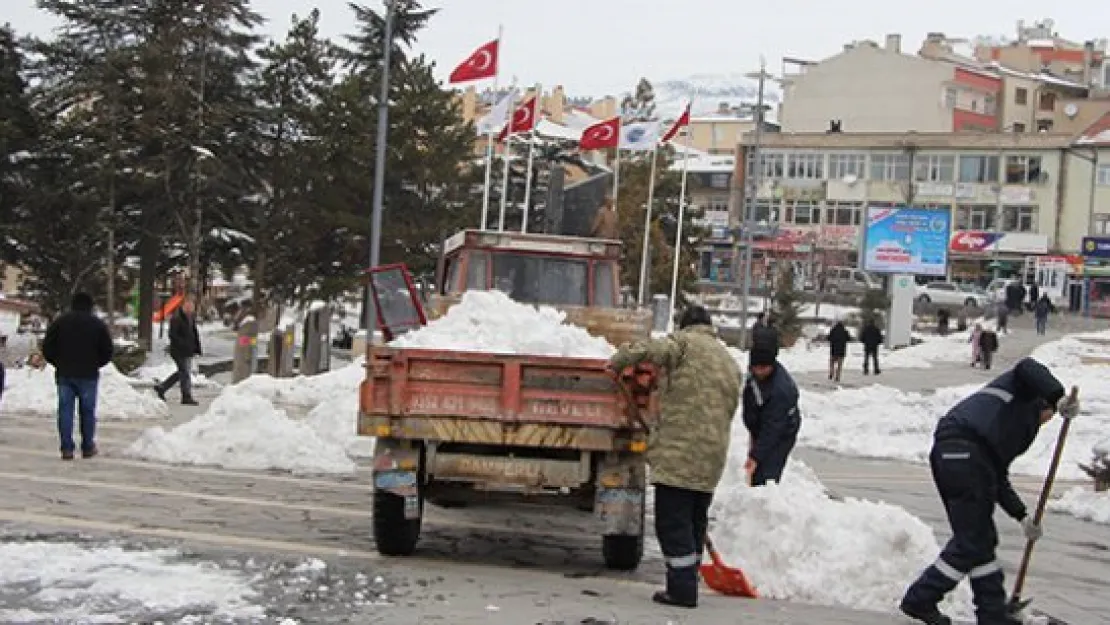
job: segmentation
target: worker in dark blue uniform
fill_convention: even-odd
[[[1022,622],[1008,613],[1002,568],[995,556],[998,538],[993,516],[996,503],[1021,525],[1028,540],[1038,540],[1041,530],[1010,483],[1008,473],[1010,464],[1030,447],[1042,425],[1052,418],[1058,407],[1065,418],[1078,414],[1078,400],[1061,402],[1065,392],[1062,385],[1045,366],[1031,358],[1024,358],[1011,369],[957,404],[937,424],[930,460],[934,480],[945,507],[953,535],[934,563],[928,567],[907,591],[900,606],[903,613],[929,625],[949,625],[952,621],[938,610],[938,603],[966,577],[970,578],[975,600],[978,625],[1008,625]]]

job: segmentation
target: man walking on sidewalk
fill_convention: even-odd
[[[880,347],[884,341],[884,337],[882,332],[879,328],[875,319],[872,317],[867,320],[861,332],[860,339],[864,347],[864,354],[863,371],[865,376],[869,374],[869,364],[873,364],[874,373],[877,375],[881,374],[878,355]]]
[[[1016,366],[957,404],[937,424],[930,459],[933,478],[946,510],[953,535],[933,564],[927,568],[906,592],[900,607],[905,615],[931,625],[950,625],[952,621],[938,610],[938,603],[966,577],[971,579],[978,625],[1019,625],[1022,621],[1008,612],[1003,572],[995,554],[999,539],[993,517],[996,504],[1020,524],[1028,540],[1038,540],[1042,531],[1011,484],[1008,475],[1010,464],[1030,447],[1043,425],[1058,411],[1068,419],[1079,412],[1078,400],[1061,402],[1065,388],[1042,363],[1025,357]]]
[[[186,298],[171,320],[169,331],[169,352],[176,366],[176,371],[154,388],[158,397],[164,401],[166,392],[176,383],[180,382],[182,405],[198,405],[192,395],[191,372],[192,357],[202,355],[200,339],[195,320],[195,304],[191,298]]]
[[[76,447],[73,437],[75,407],[79,406],[79,428],[81,436],[81,450],[83,458],[93,458],[98,452],[95,442],[96,424],[96,407],[100,369],[110,362],[113,356],[113,342],[106,324],[93,314],[93,299],[87,293],[77,293],[72,298],[71,309],[52,322],[45,333],[42,350],[46,361],[54,366],[58,400],[58,428],[62,460],[73,460]]]

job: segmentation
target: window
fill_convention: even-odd
[[[488,275],[489,254],[485,252],[474,251],[469,253],[467,276],[467,290],[484,290],[489,288]]]
[[[955,292],[957,288],[953,284],[945,282],[931,282],[926,285],[927,290],[946,291]]]
[[[725,173],[710,174],[709,186],[714,189],[729,189],[730,175]]]
[[[1110,164],[1099,164],[1097,172],[1097,184],[1103,186],[1110,186]]]
[[[815,225],[820,223],[820,209],[817,202],[800,200],[787,203],[784,222],[798,225]]]
[[[959,94],[958,90],[952,87],[946,87],[944,93],[944,106],[947,108],[955,108],[958,102]]]
[[[811,179],[818,180],[824,178],[823,171],[823,167],[824,155],[813,153],[796,153],[787,155],[786,177],[796,179]]]
[[[614,284],[614,278],[616,270],[616,264],[612,262],[594,262],[594,269],[595,273],[594,280],[594,297],[593,306],[608,308],[615,307],[615,302],[616,296]]]
[[[860,179],[865,178],[866,156],[863,154],[836,153],[829,155],[829,178],[832,180],[838,180],[850,175],[854,176]]]
[[[534,304],[539,303],[587,306],[588,280],[588,262],[581,260],[502,252],[493,254],[493,268],[494,286],[519,302]]]
[[[1055,110],[1056,100],[1056,94],[1051,92],[1042,92],[1039,97],[1038,108],[1039,111],[1046,111],[1050,112]]]
[[[1016,105],[1021,105],[1023,106],[1028,104],[1028,90],[1025,88],[1017,88],[1015,91],[1014,101]]]
[[[1042,173],[1041,157],[1037,156],[1008,156],[1006,162],[1005,182],[1009,184],[1025,184],[1038,181]]]
[[[989,94],[984,97],[984,113],[987,115],[994,115],[996,112],[996,96]]]
[[[1094,214],[1094,222],[1093,226],[1095,235],[1110,235],[1110,214]]]
[[[772,200],[758,200],[751,207],[752,215],[751,219],[753,223],[760,223],[764,222],[771,223],[775,221],[777,216],[773,214],[774,212],[774,206]]]
[[[1012,131],[1015,133],[1024,133],[1026,130],[1026,125],[1023,123],[1013,123],[1012,126]]]
[[[763,166],[761,174],[762,178],[778,179],[783,177],[785,156],[781,153],[769,153],[765,152],[761,154],[761,159]],[[755,171],[753,166],[754,162],[754,152],[749,151],[747,159],[748,180],[754,179]]]
[[[958,181],[968,183],[985,183],[998,181],[998,156],[967,155],[959,157],[959,170]]]
[[[880,153],[871,155],[870,178],[873,180],[896,181],[904,181],[909,179],[909,155],[900,153],[894,154],[889,153],[885,154]]]
[[[837,203],[831,203],[826,210],[826,218],[825,223],[829,225],[844,226],[859,225],[861,221],[862,209],[862,203],[846,202],[841,202]]]
[[[993,205],[958,205],[955,217],[955,229],[962,230],[994,231],[995,227],[995,219],[996,207]]]
[[[1053,120],[1037,120],[1036,125],[1038,132],[1048,132],[1052,130],[1053,126]]]
[[[949,182],[954,181],[955,157],[950,155],[921,155],[916,158],[914,168],[916,181],[925,182]]]
[[[712,132],[713,142],[715,145],[727,142],[726,133],[726,128],[721,125],[714,124],[712,127]]]
[[[1036,207],[1032,206],[1007,206],[1003,208],[1003,217],[1002,230],[1008,232],[1025,232],[1034,233],[1038,231],[1037,224],[1038,211]]]
[[[729,197],[725,195],[719,195],[717,196],[708,196],[701,204],[706,212],[720,211],[729,212]]]

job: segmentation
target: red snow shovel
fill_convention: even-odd
[[[759,598],[758,593],[741,569],[727,566],[714,546],[708,532],[705,537],[705,546],[711,558],[711,563],[703,564],[698,569],[707,586],[721,594],[734,597]],[[646,431],[650,431],[650,426],[641,414],[649,407],[651,394],[657,387],[657,377],[654,370],[649,366],[631,367],[619,373],[611,372],[612,376],[623,394],[630,411]]]
[[[1065,417],[1059,433],[1055,449],[1033,518],[1038,525],[1041,523],[1061,459],[1067,436],[1073,418]],[[1007,608],[1011,615],[1019,616],[1031,602],[1031,599],[1022,599],[1021,595],[1031,559],[1035,541],[1027,540],[1022,559],[1015,580],[1013,592]],[[1079,390],[1077,386],[1073,386],[1069,395],[1065,402],[1073,402],[1077,400]]]

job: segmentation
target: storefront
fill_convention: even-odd
[[[1084,237],[1082,244],[1083,271],[1084,311],[1085,316],[1101,318],[1110,318],[1110,238],[1096,237]]]
[[[996,274],[1004,278],[1018,275],[1023,271],[1027,257],[1048,254],[1048,236],[1031,233],[1002,233],[966,230],[957,230],[952,232],[949,248],[949,279],[958,282],[973,282],[986,286]]]

